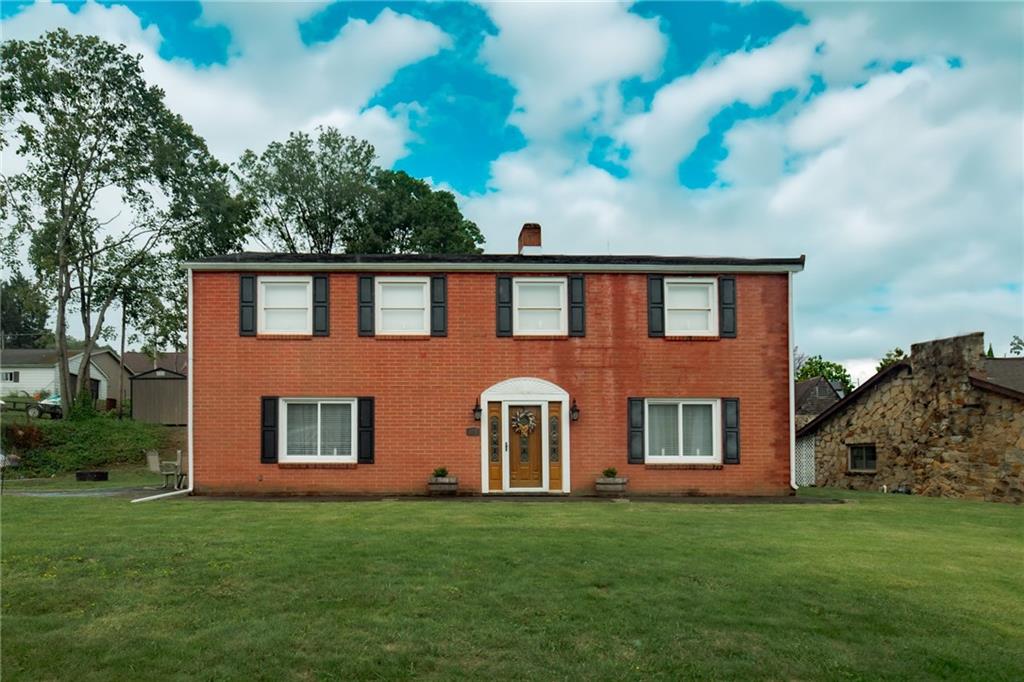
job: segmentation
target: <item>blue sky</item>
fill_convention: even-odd
[[[165,89],[169,105],[191,122],[226,163],[294,130],[330,124],[375,143],[381,161],[454,191],[465,213],[481,225],[490,251],[510,251],[521,222],[542,222],[547,252],[632,252],[782,256],[808,254],[808,269],[797,278],[797,340],[802,349],[844,361],[860,377],[888,347],[979,329],[1004,353],[1012,334],[1024,334],[1024,172],[1022,158],[1022,7],[1016,4],[740,3],[447,4],[443,3],[216,3],[182,2],[37,4],[4,2],[0,7],[4,37],[31,37],[58,26],[124,43],[143,56],[147,77]]]

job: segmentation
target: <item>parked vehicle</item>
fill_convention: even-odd
[[[51,419],[59,419],[63,417],[60,396],[58,395],[53,395],[45,399],[39,401],[26,407],[26,412],[29,417],[36,418],[41,418],[44,414],[48,415]]]

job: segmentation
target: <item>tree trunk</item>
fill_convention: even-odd
[[[125,340],[126,326],[126,318],[124,301],[122,298],[122,309],[121,332],[120,346],[119,369],[119,383],[120,389],[118,407],[118,419],[123,419],[123,406],[125,398],[124,371]]]
[[[68,416],[71,412],[72,400],[70,384],[66,331],[66,320],[67,290],[66,281],[67,277],[66,266],[62,263],[58,273],[58,292],[56,330],[56,341],[58,353],[58,370],[59,390],[61,401],[62,414]]]

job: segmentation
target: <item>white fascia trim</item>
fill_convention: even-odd
[[[197,271],[264,272],[309,272],[339,271],[366,272],[470,272],[537,273],[541,272],[562,273],[592,272],[597,273],[685,273],[689,274],[750,273],[790,273],[803,271],[802,265],[671,265],[654,263],[642,264],[562,264],[540,263],[531,264],[485,263],[320,263],[206,263],[186,262],[182,266]]]
[[[193,272],[190,267],[186,272],[187,280],[187,347],[189,351],[187,355],[187,417],[188,483],[187,488],[136,499],[130,502],[137,503],[151,501],[182,495],[191,495],[194,489],[194,471],[193,392],[193,379],[194,375],[193,366],[194,333],[193,326]]]

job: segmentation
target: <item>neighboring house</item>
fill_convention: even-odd
[[[187,352],[162,352],[153,356],[139,352],[125,352],[125,362],[130,365],[134,373],[131,382],[131,417],[137,421],[170,425],[187,425]]]
[[[43,393],[50,394],[59,394],[58,354],[56,349],[5,349],[0,356],[0,391],[4,394],[25,394],[35,396]],[[122,373],[119,366],[119,356],[110,348],[101,348],[93,352],[90,371],[90,382],[91,392],[95,400],[118,399],[122,382],[127,382],[130,374],[127,370]],[[74,390],[77,386],[77,379],[84,356],[83,352],[73,351],[68,361]]]
[[[832,383],[825,378],[821,376],[796,382],[794,388],[794,407],[795,419],[797,428],[801,428],[812,420],[819,414],[840,400],[842,396]]]
[[[778,495],[792,493],[791,281],[805,260],[628,256],[523,255],[523,247],[540,247],[540,225],[527,224],[520,234],[519,255],[312,255],[244,253],[189,262],[190,438],[195,490],[289,493],[420,493],[434,467],[446,466],[467,493],[589,493],[605,467],[616,467],[634,493]]]
[[[810,422],[819,414],[837,402],[842,398],[841,390],[832,382],[820,376],[796,382],[794,386],[794,416],[796,428],[799,429]],[[796,483],[802,487],[816,485],[813,440],[797,440],[795,457]]]
[[[905,486],[917,494],[980,498],[1018,502],[1024,500],[1024,358],[985,358],[983,334],[975,334],[915,344],[909,358],[884,369],[798,431],[798,450],[812,448],[816,465],[817,485],[874,490]]]

